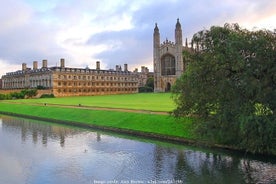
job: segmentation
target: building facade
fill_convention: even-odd
[[[175,28],[175,42],[169,41],[167,39],[162,43],[160,43],[160,36],[159,29],[156,22],[153,35],[153,56],[154,78],[154,92],[165,92],[170,91],[172,86],[185,70],[187,63],[185,62],[182,54],[184,50],[189,50],[186,38],[186,45],[183,47],[182,34],[182,30],[181,25],[178,18]]]
[[[96,69],[82,68],[77,68],[65,67],[65,59],[60,59],[60,66],[47,67],[47,60],[42,60],[42,67],[38,68],[38,61],[33,61],[33,68],[28,68],[26,63],[22,63],[22,70],[7,73],[3,75],[0,81],[0,88],[7,91],[24,89],[29,88],[38,88],[51,90],[51,93],[58,97],[61,96],[83,96],[94,95],[115,94],[138,93],[138,88],[145,85],[149,77],[154,77],[154,92],[165,92],[170,91],[172,86],[185,70],[187,63],[183,57],[183,51],[192,49],[188,47],[187,40],[185,46],[183,46],[181,25],[178,18],[175,28],[175,43],[166,39],[162,44],[160,41],[160,35],[158,26],[155,24],[153,36],[153,72],[149,72],[148,68],[143,66],[142,65],[140,73],[137,68],[132,72],[127,70],[129,69],[126,63],[123,68],[117,64],[115,69],[104,70],[100,69],[100,63],[98,60],[96,64]]]
[[[96,69],[82,68],[75,68],[65,67],[65,60],[61,58],[60,62],[60,66],[48,67],[47,64],[47,60],[42,60],[42,67],[38,69],[38,65],[37,61],[33,61],[33,68],[28,68],[26,63],[22,63],[22,70],[6,73],[6,75],[2,76],[2,90],[15,90],[29,88],[39,88],[51,90],[52,94],[58,97],[63,96],[85,96],[94,95],[117,94],[137,93],[139,85],[141,82],[141,76],[144,76],[146,73],[142,71],[140,72],[129,72],[126,63],[123,70],[118,64],[115,69],[105,70],[100,69],[100,63],[98,60],[96,64]]]

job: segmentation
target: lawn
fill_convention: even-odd
[[[27,99],[17,100],[14,102],[20,102],[32,104],[33,103],[39,103],[43,104],[46,103],[50,104],[73,105],[77,105],[81,104],[83,106],[103,107],[114,108],[134,109],[137,110],[161,111],[169,112],[173,110],[175,106],[170,93],[138,93],[136,94],[129,94],[115,95],[95,96],[91,96],[69,97],[51,98],[37,99]]]
[[[28,115],[45,118],[50,118],[56,120],[61,120],[67,122],[78,122],[81,124],[90,124],[107,127],[122,128],[120,129],[132,130],[150,133],[155,133],[163,135],[181,137],[187,139],[193,139],[194,137],[191,131],[192,118],[184,118],[180,120],[168,115],[147,114],[135,113],[123,112],[109,111],[93,110],[74,108],[66,108],[50,106],[36,106],[24,104],[16,104],[0,103],[0,111],[5,112],[10,112],[19,114]]]
[[[193,119],[188,117],[181,119],[176,119],[170,115],[146,113],[128,112],[121,112],[109,110],[97,110],[77,108],[74,107],[66,108],[60,106],[42,105],[45,104],[54,104],[76,106],[89,106],[94,107],[117,108],[152,111],[158,111],[167,112],[172,111],[175,107],[170,93],[141,93],[137,94],[112,95],[100,96],[89,96],[71,97],[55,98],[33,99],[11,100],[2,101],[0,104],[0,111],[5,112],[10,112],[20,114],[65,121],[66,122],[78,122],[81,124],[88,124],[118,128],[122,129],[153,133],[164,135],[181,137],[187,139],[193,139],[194,136],[191,130],[191,127]]]

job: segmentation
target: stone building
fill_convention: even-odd
[[[37,61],[33,61],[33,69],[27,67],[26,63],[22,63],[22,70],[6,73],[6,75],[2,76],[2,90],[15,90],[29,88],[37,88],[50,89],[53,94],[58,97],[61,96],[80,96],[112,94],[117,94],[138,93],[138,87],[139,77],[143,72],[132,72],[128,71],[127,64],[125,64],[123,69],[118,65],[115,70],[112,69],[108,70],[104,70],[100,69],[100,63],[98,60],[96,64],[96,69],[82,68],[75,68],[65,67],[65,60],[61,58],[60,62],[60,66],[48,67],[47,64],[47,60],[42,60],[42,67],[38,69],[38,65]]]
[[[77,96],[94,95],[115,94],[138,93],[138,87],[145,86],[146,82],[149,77],[154,77],[154,92],[165,92],[170,91],[172,86],[185,70],[187,63],[183,58],[183,50],[192,50],[188,46],[186,38],[185,46],[183,46],[181,25],[178,18],[175,28],[175,43],[166,39],[162,44],[160,40],[159,26],[155,25],[153,37],[153,65],[154,71],[150,73],[147,67],[142,66],[140,73],[136,68],[134,72],[128,71],[128,65],[124,64],[123,68],[117,64],[115,69],[104,70],[100,69],[100,63],[98,60],[96,64],[96,69],[82,68],[77,68],[65,67],[65,59],[60,59],[60,66],[47,67],[47,60],[42,60],[42,67],[38,68],[38,61],[33,61],[33,68],[28,68],[26,63],[22,63],[22,70],[6,73],[2,78],[0,82],[2,90],[8,91],[17,90],[28,88],[37,88],[37,87],[50,90],[55,96]]]
[[[183,46],[182,35],[182,30],[181,25],[178,18],[175,28],[175,42],[169,41],[167,39],[162,43],[160,43],[160,36],[159,29],[156,22],[153,35],[153,50],[154,84],[154,92],[166,92],[171,90],[171,86],[175,83],[176,79],[179,78],[184,71],[187,64],[184,60],[182,54],[184,50],[189,50],[187,40],[185,46]]]
[[[138,78],[138,87],[144,87],[146,85],[148,78],[152,78],[154,77],[154,73],[149,71],[149,69],[147,67],[143,66],[141,66],[141,73],[140,71],[139,73],[137,68],[133,71],[137,74]]]

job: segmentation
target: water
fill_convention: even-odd
[[[67,184],[72,183],[76,184],[81,183],[276,183],[276,162],[275,158],[258,157],[245,157],[235,153],[224,152],[216,150],[208,150],[147,140],[137,140],[139,139],[105,133],[42,122],[5,116],[0,116],[0,184],[26,183],[30,184],[43,183]]]

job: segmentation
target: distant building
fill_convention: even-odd
[[[139,84],[144,82],[140,82],[142,76],[146,75],[145,71],[140,72],[136,71],[132,72],[128,71],[128,67],[126,63],[123,70],[118,64],[115,69],[105,70],[100,69],[100,63],[98,60],[96,64],[96,69],[82,68],[77,68],[65,67],[65,60],[61,58],[60,62],[60,66],[48,67],[47,64],[47,60],[42,60],[42,67],[38,69],[38,62],[36,61],[33,62],[33,69],[27,67],[26,63],[22,63],[22,70],[6,73],[6,75],[2,76],[2,90],[15,90],[29,88],[37,88],[50,89],[52,94],[58,97],[63,96],[82,96],[95,95],[114,94],[118,94],[137,93],[138,91]]]
[[[140,71],[139,73],[137,68],[133,71],[137,74],[138,78],[138,87],[144,87],[146,85],[148,78],[152,78],[154,77],[154,73],[153,72],[149,72],[149,69],[147,67],[143,66],[141,66],[141,73]]]
[[[188,63],[184,61],[182,52],[185,50],[189,50],[192,48],[188,48],[187,38],[186,43],[183,47],[182,36],[182,32],[181,25],[178,18],[175,29],[175,43],[167,40],[160,44],[160,36],[159,29],[156,22],[154,30],[153,39],[153,50],[154,84],[154,92],[163,92],[170,91],[172,86],[185,70],[187,64]]]
[[[175,29],[175,43],[166,39],[163,43],[160,43],[160,35],[158,25],[155,25],[153,37],[153,72],[149,72],[148,68],[144,66],[141,67],[141,73],[136,69],[132,72],[128,71],[128,65],[124,64],[123,70],[120,65],[116,65],[115,69],[104,70],[100,69],[100,63],[98,60],[96,64],[96,69],[82,68],[77,68],[65,67],[65,59],[60,59],[60,66],[47,67],[47,60],[42,60],[42,67],[38,68],[38,61],[33,61],[33,68],[28,68],[26,63],[22,63],[22,70],[6,73],[0,81],[0,89],[7,91],[18,90],[28,88],[39,88],[51,90],[51,93],[58,97],[61,96],[80,96],[112,94],[138,93],[138,88],[145,85],[149,77],[154,77],[154,92],[165,92],[170,91],[172,86],[185,70],[187,63],[183,57],[183,51],[189,51],[192,49],[188,47],[187,38],[186,41],[185,46],[183,46],[181,25],[178,18]]]

